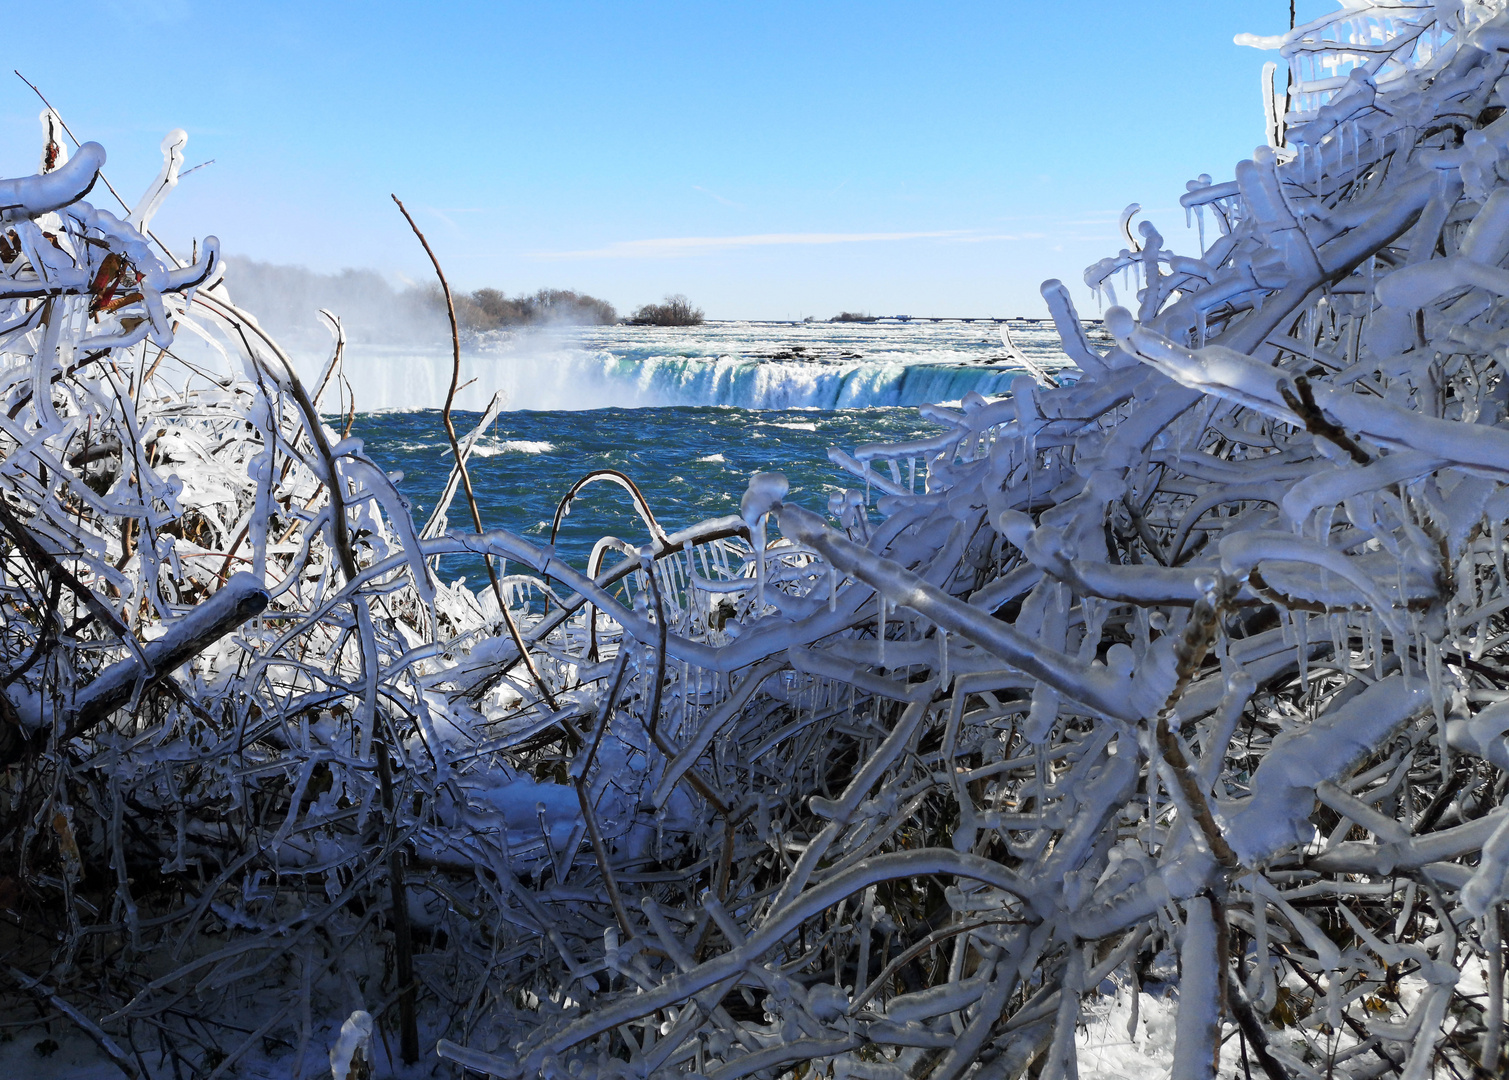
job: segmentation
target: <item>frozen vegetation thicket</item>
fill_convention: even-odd
[[[640,536],[603,538],[584,567],[509,532],[472,532],[450,503],[416,523],[396,481],[320,415],[340,372],[340,327],[325,374],[307,387],[224,281],[216,242],[175,259],[148,232],[182,160],[182,132],[165,140],[163,175],[124,218],[91,204],[105,151],[51,139],[40,175],[0,183],[0,992],[85,1032],[129,1074],[230,1075],[249,1054],[299,1077],[349,1065],[376,1041],[504,1078],[1064,1078],[1079,1075],[1080,1029],[1145,983],[1177,984],[1172,1075],[1310,1077],[1501,1075],[1509,764],[1509,378],[1509,19],[1500,2],[1349,0],[1335,14],[1271,40],[1296,71],[1288,101],[1265,72],[1272,138],[1226,182],[1193,181],[1182,199],[1209,245],[1176,255],[1148,222],[1086,277],[1105,296],[1112,349],[1092,344],[1059,282],[1042,289],[1076,370],[1021,375],[1006,398],[924,408],[941,432],[923,441],[831,451],[852,486],[821,508],[792,505],[780,475],[755,476],[736,515],[666,534],[628,477],[599,471],[576,484],[616,483],[644,522]],[[436,555],[486,554],[494,576],[478,593],[436,579]]]

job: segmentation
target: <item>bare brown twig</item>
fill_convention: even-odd
[[[439,279],[446,303],[452,337],[453,355],[452,376],[443,412],[443,421],[477,534],[485,531],[467,466],[461,453],[460,444],[452,417],[452,410],[460,378],[460,352],[459,331],[452,294],[439,261],[419,227],[397,195],[390,196],[398,207],[428,255]],[[487,568],[494,595],[506,627],[538,691],[552,711],[558,710],[555,698],[535,664],[502,592],[500,581],[490,556],[484,555],[484,562]]]

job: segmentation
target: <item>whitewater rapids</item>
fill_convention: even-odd
[[[563,327],[514,331],[464,346],[458,409],[482,411],[495,390],[505,393],[507,409],[541,411],[684,406],[719,406],[756,410],[912,407],[928,402],[958,401],[972,391],[987,396],[1004,394],[1022,369],[1002,343],[999,325],[991,320],[860,324],[716,322],[693,328]],[[350,344],[343,367],[361,412],[443,407],[453,363],[447,342],[431,346]],[[1018,350],[1051,370],[1068,363],[1049,324],[1012,320],[1009,331]],[[292,350],[303,378],[316,379],[326,358],[313,344]]]

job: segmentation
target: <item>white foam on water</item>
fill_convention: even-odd
[[[552,452],[556,447],[553,443],[541,440],[508,440],[490,444],[479,444],[472,451],[477,457],[488,457],[508,453],[539,454]]]

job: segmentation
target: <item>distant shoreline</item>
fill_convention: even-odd
[[[830,320],[800,319],[706,318],[703,324],[726,323],[741,323],[753,325],[783,325],[821,327],[849,327],[872,326],[879,324],[890,326],[925,323],[959,323],[1052,325],[1053,320],[1047,317],[949,316],[919,316],[897,315],[893,316],[878,316],[861,321],[855,320],[836,322]],[[1104,321],[1100,318],[1090,318],[1080,317],[1079,322],[1086,326],[1100,326]],[[618,325],[635,325],[621,320]],[[660,327],[664,329],[678,329],[675,327]]]

